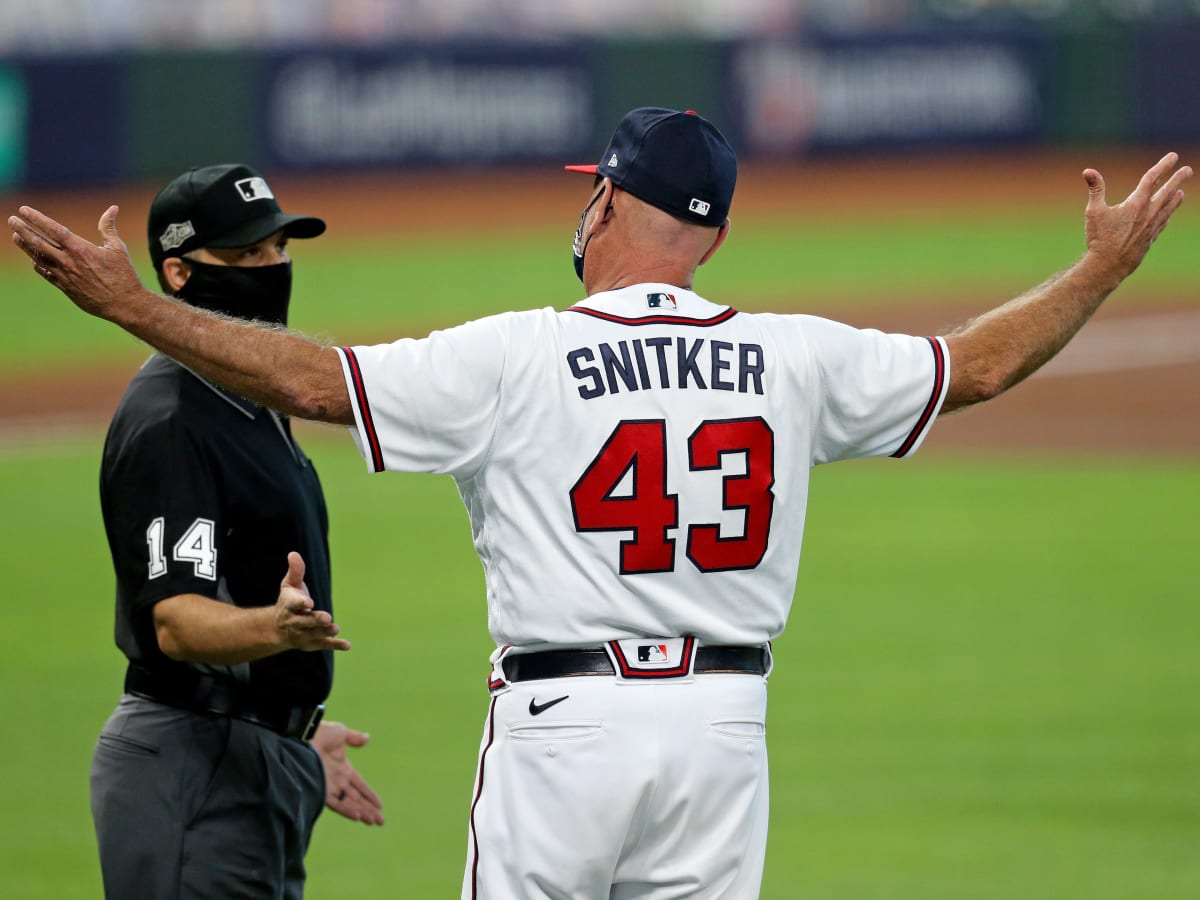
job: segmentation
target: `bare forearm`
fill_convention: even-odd
[[[261,325],[191,307],[173,299],[144,291],[109,309],[108,319],[211,381],[290,416],[351,425],[353,418],[338,356],[331,348],[324,347],[297,333]]]
[[[156,604],[153,614],[158,644],[167,657],[181,661],[222,665],[230,665],[258,660],[285,650],[287,646],[275,622],[273,606],[242,608],[198,595],[190,594],[171,597]]]
[[[1121,277],[1111,264],[1093,255],[1086,255],[1073,266],[1011,301],[967,323],[946,337],[952,363],[951,382],[943,412],[993,398],[1026,378],[1059,352],[1092,316],[1121,281]]]
[[[349,397],[337,353],[300,335],[210,313],[149,292],[140,284],[127,250],[116,229],[117,208],[113,206],[102,215],[99,226],[104,242],[100,247],[89,243],[37,210],[21,206],[18,215],[9,218],[14,243],[33,260],[34,271],[65,294],[84,311],[114,323],[218,384],[287,414],[341,424],[353,424]]]

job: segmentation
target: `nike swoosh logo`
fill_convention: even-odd
[[[530,715],[535,716],[539,715],[548,709],[568,699],[569,695],[563,696],[539,705],[535,699],[531,699],[528,708]]]

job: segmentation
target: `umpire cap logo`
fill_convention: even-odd
[[[164,252],[180,247],[183,243],[196,234],[195,230],[190,220],[182,223],[173,223],[166,228],[159,239]]]
[[[239,180],[234,183],[244,201],[248,202],[261,199],[275,199],[264,178],[256,176]]]

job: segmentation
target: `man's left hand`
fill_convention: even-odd
[[[347,758],[346,747],[363,747],[369,741],[369,735],[349,728],[342,723],[325,720],[321,722],[311,740],[312,745],[320,757],[325,770],[326,788],[326,806],[345,817],[369,825],[384,825],[381,800],[363,779]]]
[[[117,230],[117,206],[110,206],[102,216],[98,226],[102,240],[101,245],[94,245],[36,209],[21,207],[16,215],[8,219],[14,244],[29,257],[37,274],[64,293],[82,310],[98,317],[111,319],[126,298],[144,291],[127,249]]]

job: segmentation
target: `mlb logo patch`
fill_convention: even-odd
[[[266,182],[262,177],[252,177],[236,181],[235,185],[243,200],[247,202],[262,199],[275,199]]]
[[[696,642],[694,637],[678,638],[643,637],[622,639],[609,642],[606,647],[620,682],[644,682],[649,679],[657,680],[666,679],[686,680],[691,678],[691,670]]]
[[[652,644],[648,645],[639,645],[637,650],[638,663],[664,663],[669,661],[668,652],[668,647],[664,644]]]
[[[689,204],[689,211],[705,217],[708,214],[711,207],[710,203],[694,198],[692,198]]]
[[[669,308],[673,310],[677,308],[677,304],[673,295],[666,293],[652,293],[647,295],[647,300],[648,308],[653,309],[658,309]]]
[[[179,247],[187,240],[196,234],[190,220],[182,223],[173,223],[166,228],[159,238],[162,249],[168,251]]]

